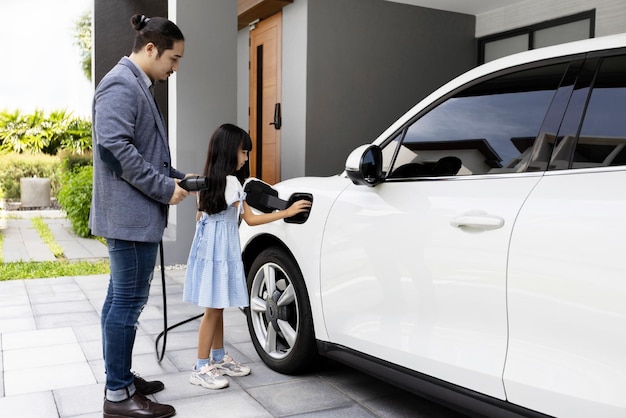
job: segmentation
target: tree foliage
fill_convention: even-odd
[[[21,153],[43,153],[55,156],[59,150],[64,149],[78,154],[91,150],[91,144],[92,134],[90,121],[76,117],[65,111],[54,111],[47,115],[42,110],[37,110],[30,114],[23,114],[17,110],[13,112],[4,111],[0,113],[0,154],[5,154],[10,152]]]
[[[90,11],[83,13],[75,23],[74,32],[75,45],[80,49],[81,61],[82,70],[87,79],[91,81],[92,79],[92,15]]]

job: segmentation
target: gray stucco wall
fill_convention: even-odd
[[[167,0],[94,0],[94,51],[93,55],[94,71],[94,80],[96,85],[117,62],[124,56],[131,55],[135,32],[130,23],[131,16],[138,13],[148,16],[160,16],[167,17]],[[155,87],[155,95],[167,121],[167,82],[161,83]]]
[[[237,4],[231,0],[212,0],[208,2],[195,2],[192,7],[188,2],[180,1],[176,2],[176,9],[170,12],[185,35],[185,52],[175,79],[171,81],[169,107],[172,114],[169,130],[170,142],[176,167],[184,172],[201,174],[206,159],[209,137],[223,123],[235,123],[237,116]],[[196,203],[193,195],[181,203],[170,208],[170,221],[174,227],[168,228],[164,243],[166,264],[186,263],[195,228]]]
[[[282,179],[306,175],[331,175],[342,172],[346,156],[356,146],[370,142],[422,97],[451,78],[475,65],[474,17],[378,0],[298,0],[283,9],[283,35],[282,96],[284,125],[281,134]],[[176,9],[167,14],[167,0],[95,0],[95,71],[96,83],[124,55],[129,55],[134,34],[129,22],[130,16],[137,12],[171,17],[185,34],[185,54],[177,75],[169,81],[169,88],[158,86],[157,97],[164,112],[169,112],[168,123],[175,167],[187,172],[200,172],[203,168],[208,137],[222,123],[234,121],[247,128],[247,33],[236,30],[236,2],[229,0],[215,0],[190,4],[186,2],[169,2]],[[166,264],[185,263],[194,229],[195,205],[191,198],[170,210],[170,224],[164,238]]]
[[[281,129],[281,176],[283,180],[296,177],[303,176],[305,172],[307,111],[307,35],[308,31],[307,16],[307,0],[298,0],[283,9],[282,44],[282,117],[283,125]]]
[[[150,16],[162,16],[170,18],[179,26],[185,37],[185,52],[177,73],[166,83],[159,83],[156,88],[156,95],[167,122],[174,167],[189,173],[201,173],[205,161],[209,137],[216,128],[223,123],[236,121],[237,85],[237,16],[236,3],[231,0],[214,0],[194,3],[170,1],[169,5],[174,10],[168,10],[168,0],[94,0],[95,45],[94,54],[96,84],[122,56],[130,54],[135,33],[130,24],[130,17],[137,12]],[[170,207],[169,224],[163,239],[166,265],[186,263],[195,227],[195,197],[191,196],[178,205]]]
[[[371,141],[420,99],[453,77],[475,66],[475,16],[416,7],[379,0],[308,0],[306,51],[306,130],[305,175],[331,175],[343,171],[345,159],[350,151],[357,146]],[[291,158],[283,152],[282,158]]]

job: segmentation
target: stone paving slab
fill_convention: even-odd
[[[38,232],[32,224],[30,219],[18,219],[10,218],[6,220],[7,226],[2,232],[3,236],[3,259],[5,263],[16,262],[32,262],[55,261],[56,259],[53,253],[40,237]]]
[[[411,417],[464,418],[459,414],[438,406],[374,378],[331,361],[321,361],[314,372],[296,376],[282,375],[268,368],[257,355],[248,332],[245,315],[237,308],[226,308],[224,314],[225,349],[253,370],[249,376],[229,378],[230,387],[217,391],[189,384],[189,374],[197,353],[197,335],[200,319],[195,320],[169,332],[168,344],[161,364],[156,359],[154,341],[162,330],[165,311],[161,296],[166,290],[172,297],[167,300],[168,312],[180,312],[180,307],[186,304],[195,310],[199,307],[181,301],[185,269],[165,269],[165,287],[161,280],[153,280],[149,300],[138,324],[137,340],[133,352],[133,368],[146,379],[163,381],[167,389],[151,396],[153,400],[174,405],[180,418],[212,416],[224,418],[257,417],[293,417],[396,418]],[[108,274],[89,276],[0,281],[0,417],[83,418],[101,418],[105,375],[103,362],[99,312],[108,286]],[[174,315],[170,315],[170,326],[175,322]]]
[[[65,257],[70,260],[86,260],[103,259],[108,258],[108,252],[107,247],[97,240],[90,238],[86,238],[78,237],[72,230],[70,221],[64,218],[58,218],[56,219],[44,219],[54,236],[58,244],[63,248]]]
[[[95,239],[78,237],[72,230],[70,221],[59,211],[7,211],[3,213],[0,231],[3,236],[3,251],[2,258],[5,263],[20,262],[32,262],[55,261],[55,256],[40,236],[36,228],[32,225],[31,218],[37,216],[42,218],[50,229],[56,241],[61,247],[66,258],[71,261],[87,261],[100,260],[108,258],[108,251],[105,245]]]

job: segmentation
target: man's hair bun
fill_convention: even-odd
[[[131,17],[131,24],[135,30],[140,31],[145,27],[150,20],[150,18],[145,16],[141,14],[137,14]]]

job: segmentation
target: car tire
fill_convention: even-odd
[[[318,355],[315,341],[312,317],[308,294],[301,271],[292,257],[280,248],[272,247],[261,252],[253,262],[248,274],[247,283],[251,306],[246,311],[248,328],[255,349],[265,364],[273,370],[285,374],[297,374],[308,370],[315,364]]]

